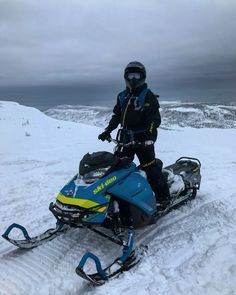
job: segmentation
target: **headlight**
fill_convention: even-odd
[[[100,168],[92,171],[83,175],[82,177],[81,175],[82,180],[86,183],[92,183],[96,181],[105,175],[105,174],[110,168],[110,166],[105,168]]]

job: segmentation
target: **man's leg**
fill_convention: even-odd
[[[169,203],[170,196],[169,191],[168,185],[162,173],[162,163],[160,160],[156,160],[155,157],[154,145],[151,145],[146,147],[138,149],[136,153],[139,159],[141,165],[144,171],[146,172],[148,180],[155,194],[158,203],[165,205]]]

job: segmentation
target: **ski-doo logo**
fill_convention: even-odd
[[[102,184],[98,186],[93,190],[93,194],[97,194],[98,193],[107,186],[116,180],[117,178],[118,177],[114,176],[108,179],[103,183],[100,183]]]

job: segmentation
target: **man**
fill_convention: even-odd
[[[159,103],[156,96],[147,88],[147,84],[145,83],[146,75],[146,69],[142,63],[135,61],[129,63],[126,67],[124,73],[124,77],[126,85],[126,89],[118,95],[116,104],[113,110],[113,115],[105,131],[100,134],[97,138],[103,141],[110,138],[110,133],[121,124],[120,139],[123,143],[127,143],[131,141],[141,142],[145,144],[138,147],[125,147],[119,151],[119,157],[129,157],[133,159],[136,153],[142,168],[146,173],[149,182],[157,200],[157,206],[164,210],[169,203],[170,196],[169,193],[169,189],[165,179],[162,173],[162,163],[160,160],[156,160],[155,156],[154,143],[157,137],[157,128],[160,126],[161,120],[159,109]]]

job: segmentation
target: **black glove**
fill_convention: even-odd
[[[98,139],[103,141],[107,140],[111,138],[110,132],[107,130],[105,130],[105,131],[100,134],[99,133]]]

